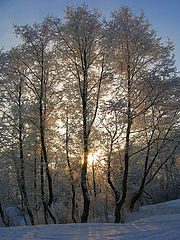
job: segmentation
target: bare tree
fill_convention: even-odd
[[[166,46],[162,46],[161,39],[156,37],[155,31],[151,30],[150,25],[145,18],[143,13],[141,13],[140,17],[133,15],[129,8],[124,7],[112,14],[112,20],[107,25],[107,40],[110,44],[111,53],[113,57],[112,59],[112,63],[117,72],[115,80],[116,80],[118,88],[117,96],[124,101],[125,105],[121,110],[124,114],[126,121],[126,130],[124,133],[125,137],[124,148],[124,170],[122,184],[122,193],[119,199],[116,203],[115,216],[115,223],[120,222],[121,218],[121,214],[120,213],[126,199],[128,182],[130,151],[133,137],[132,133],[134,124],[143,113],[148,112],[151,106],[158,104],[162,100],[162,96],[166,93],[166,88],[165,86],[170,79],[174,78],[175,72],[174,61],[171,54],[173,47],[171,43]]]
[[[104,78],[104,72],[105,62],[103,54],[102,37],[103,37],[101,25],[98,19],[101,16],[96,11],[92,12],[88,10],[85,4],[76,8],[70,7],[66,8],[66,21],[62,28],[57,19],[54,21],[56,30],[59,35],[60,49],[63,45],[63,59],[66,63],[67,73],[68,79],[74,82],[74,93],[79,102],[81,100],[81,106],[79,110],[82,115],[81,119],[82,123],[82,133],[83,145],[84,159],[81,171],[81,185],[84,202],[83,212],[81,218],[81,222],[87,222],[89,212],[90,200],[87,185],[87,170],[89,147],[89,138],[93,124],[96,118],[99,102],[102,82]]]
[[[26,84],[32,91],[39,106],[39,127],[41,143],[42,153],[42,158],[44,162],[45,166],[45,170],[48,182],[49,198],[46,205],[46,209],[48,212],[54,223],[56,223],[56,218],[51,210],[51,206],[53,202],[53,192],[52,179],[49,167],[45,132],[46,130],[47,108],[52,104],[51,100],[56,93],[55,88],[57,86],[58,82],[54,72],[56,68],[54,66],[54,60],[55,54],[51,51],[52,46],[50,45],[52,40],[50,28],[49,18],[47,18],[40,24],[34,24],[33,27],[29,26],[15,26],[15,31],[18,36],[20,36],[24,43],[22,47],[23,54],[20,60],[24,66],[26,66],[27,70],[29,74],[25,75],[21,72],[20,73],[25,79]],[[55,105],[53,104],[51,107]],[[42,174],[41,180],[43,176]]]
[[[143,166],[143,170],[142,175],[140,178],[139,186],[136,181],[138,187],[136,191],[130,200],[130,204],[129,208],[132,211],[136,202],[140,199],[143,193],[148,194],[146,190],[147,186],[159,175],[165,165],[169,162],[171,162],[174,157],[176,150],[179,145],[179,136],[174,133],[177,131],[177,122],[178,116],[177,114],[179,110],[177,108],[173,103],[174,102],[169,100],[166,104],[159,105],[151,108],[151,116],[146,111],[146,114],[142,116],[143,120],[141,123],[143,129],[137,128],[140,130],[136,137],[140,138],[144,137],[144,145],[142,140],[137,150],[131,153],[130,157],[135,157],[140,159],[144,157],[144,161],[142,161]],[[168,97],[166,95],[165,99]]]
[[[11,140],[12,142],[12,146],[16,143],[18,147],[18,155],[13,147],[12,147],[12,151],[10,156],[13,158],[15,165],[19,190],[21,194],[22,202],[22,212],[25,205],[25,210],[27,210],[32,225],[34,225],[34,219],[32,211],[29,202],[27,190],[27,185],[25,177],[25,170],[24,147],[24,138],[25,134],[24,125],[26,116],[25,111],[26,98],[25,95],[25,86],[23,77],[17,72],[21,69],[22,73],[25,71],[21,65],[18,58],[19,53],[18,49],[14,49],[10,51],[10,52],[6,54],[6,63],[3,69],[3,82],[4,80],[3,88],[5,95],[6,93],[6,98],[4,98],[4,102],[6,106],[3,111],[4,119],[6,119],[7,129],[8,125],[12,130],[12,134],[15,138]]]

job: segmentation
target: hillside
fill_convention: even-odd
[[[139,212],[133,213],[128,216],[125,224],[98,224],[92,223],[84,224],[50,225],[43,225],[31,227],[32,226],[24,227],[20,227],[0,228],[0,240],[42,240],[69,240],[71,239],[76,240],[96,239],[100,240],[107,239],[117,240],[115,239],[142,240],[149,239],[158,240],[178,240],[180,235],[180,200],[176,200],[167,202],[154,205],[144,206],[140,208]]]

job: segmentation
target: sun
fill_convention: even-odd
[[[90,166],[102,164],[103,166],[105,163],[103,159],[102,161],[102,151],[103,150],[99,149],[95,151],[93,150],[89,151],[88,158],[88,165]]]
[[[92,166],[92,165],[96,163],[97,159],[96,160],[96,155],[92,153],[94,152],[90,152],[88,155],[88,164]]]

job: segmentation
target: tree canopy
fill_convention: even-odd
[[[48,16],[40,23],[22,26],[13,25],[15,33],[22,43],[17,47],[7,51],[0,51],[0,116],[1,120],[0,127],[0,186],[2,190],[0,196],[0,212],[2,223],[6,226],[15,224],[6,217],[6,208],[13,206],[19,208],[26,224],[86,222],[90,219],[97,218],[108,223],[110,214],[114,213],[116,223],[123,221],[123,216],[128,210],[132,210],[142,204],[168,200],[180,197],[178,187],[180,183],[179,146],[180,140],[179,117],[180,81],[175,65],[173,44],[169,39],[164,43],[146,18],[143,11],[138,17],[127,7],[122,7],[118,10],[113,12],[110,20],[103,19],[97,9],[91,10],[85,4],[75,7],[66,7],[64,20],[57,17]]]

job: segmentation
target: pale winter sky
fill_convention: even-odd
[[[13,46],[17,46],[17,41],[13,33],[13,24],[23,25],[26,24],[31,24],[35,22],[41,22],[46,15],[48,14],[62,18],[64,15],[64,10],[68,4],[68,6],[74,4],[75,6],[86,2],[91,10],[93,8],[98,8],[100,12],[106,17],[110,17],[112,11],[116,10],[123,5],[129,6],[133,12],[139,14],[141,9],[145,10],[145,15],[149,20],[152,24],[154,29],[157,30],[159,36],[162,36],[165,41],[168,37],[174,42],[175,46],[176,65],[179,72],[180,70],[180,0],[73,0],[75,1],[69,0],[0,0],[0,49],[3,45],[3,47],[8,50]]]

